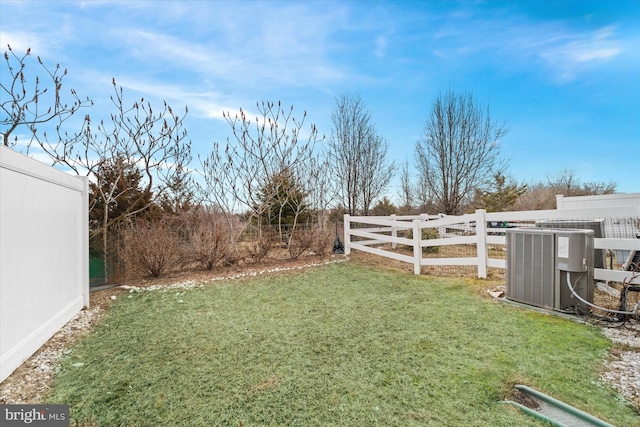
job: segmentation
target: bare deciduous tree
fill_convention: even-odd
[[[108,120],[102,120],[94,131],[91,117],[86,115],[80,132],[68,133],[57,126],[57,141],[49,141],[46,135],[38,140],[41,148],[50,156],[54,165],[66,167],[78,175],[88,176],[95,180],[91,188],[93,192],[91,199],[94,203],[88,207],[94,219],[96,203],[102,201],[98,221],[94,220],[90,232],[90,239],[100,235],[103,241],[103,255],[107,261],[109,230],[114,224],[135,216],[148,209],[163,197],[168,188],[175,182],[178,175],[185,180],[184,173],[190,160],[190,142],[186,141],[187,134],[182,125],[187,112],[180,116],[164,101],[162,109],[154,111],[150,102],[142,100],[133,103],[131,107],[127,106],[124,100],[123,90],[113,78],[112,83],[115,93],[111,98],[115,111]],[[121,181],[131,173],[138,174],[140,186],[136,200],[130,200],[131,194]],[[114,216],[112,207],[123,199],[127,199],[127,208]],[[108,267],[105,261],[105,279],[108,279]]]
[[[182,115],[176,114],[166,102],[160,111],[153,111],[151,104],[143,99],[129,107],[124,104],[122,87],[118,88],[114,78],[113,85],[116,95],[111,97],[116,110],[108,120],[99,122],[96,132],[92,126],[92,119],[88,114],[73,124],[77,130],[65,130],[62,126],[82,108],[93,104],[90,99],[81,100],[73,89],[70,90],[70,101],[66,103],[61,84],[67,72],[58,65],[51,71],[38,56],[38,64],[44,71],[49,80],[41,81],[36,72],[27,66],[31,57],[30,48],[23,57],[16,55],[10,48],[4,55],[8,73],[2,73],[1,85],[2,97],[1,105],[3,115],[0,119],[4,146],[14,146],[18,141],[17,135],[12,142],[10,136],[21,126],[29,129],[30,139],[25,143],[27,155],[34,144],[49,156],[53,164],[68,169],[77,174],[92,177],[92,191],[98,192],[92,198],[93,202],[104,201],[101,210],[105,216],[90,231],[90,237],[103,234],[105,257],[109,227],[126,218],[130,218],[152,206],[176,180],[177,175],[183,173],[181,179],[186,179],[183,172],[190,160],[190,143],[186,142],[186,131],[181,128],[186,112]],[[139,200],[127,200],[128,206],[120,215],[113,215],[112,207],[119,199],[131,197],[131,192],[123,190],[122,179],[132,173],[139,173],[142,187]],[[50,138],[43,128],[55,129],[56,136]],[[103,182],[105,178],[114,180],[111,182]],[[108,270],[105,262],[105,279]]]
[[[88,98],[81,100],[72,88],[69,92],[69,104],[63,98],[62,80],[67,74],[67,69],[62,70],[58,63],[53,71],[44,64],[41,58],[37,56],[37,63],[44,72],[49,81],[42,82],[34,70],[27,68],[28,62],[32,59],[30,47],[23,56],[17,56],[8,44],[4,54],[7,70],[1,73],[0,88],[2,94],[0,103],[3,115],[0,119],[1,131],[4,146],[11,147],[15,146],[19,140],[16,135],[12,142],[11,135],[16,129],[22,126],[27,128],[31,136],[26,145],[27,155],[34,139],[38,144],[42,144],[38,130],[39,126],[49,122],[57,120],[56,127],[60,128],[63,122],[70,118],[81,108],[93,105],[92,101]]]
[[[547,177],[547,185],[552,188],[556,195],[573,196],[582,196],[608,194],[615,193],[616,184],[613,182],[582,182],[578,176],[575,170],[569,169],[564,169],[554,175]]]
[[[151,103],[142,99],[129,107],[125,106],[122,87],[118,88],[114,78],[112,82],[115,92],[115,97],[110,97],[117,112],[112,114],[110,122],[102,121],[97,128],[97,133],[92,133],[89,116],[83,132],[74,138],[60,137],[60,143],[56,150],[56,161],[69,167],[78,173],[84,170],[86,174],[95,176],[97,169],[105,163],[117,158],[126,159],[126,162],[114,163],[134,168],[141,176],[141,185],[140,200],[136,200],[132,205],[133,209],[129,209],[117,216],[112,216],[106,209],[101,227],[91,230],[91,234],[101,233],[103,237],[103,247],[105,258],[109,228],[113,225],[147,210],[162,198],[178,177],[184,178],[184,172],[191,159],[190,142],[186,140],[187,132],[181,127],[188,110],[182,115],[177,115],[167,103],[163,101],[163,108],[154,113]],[[109,190],[117,187],[117,182],[97,186],[106,205],[115,204],[123,193]]]
[[[328,153],[320,147],[316,147],[316,151],[310,160],[307,173],[302,176],[302,184],[307,192],[307,200],[309,208],[315,217],[315,221],[320,229],[324,229],[329,215],[329,207],[337,196],[337,182],[340,178],[339,173],[332,168]]]
[[[416,198],[414,195],[414,187],[411,182],[411,178],[409,170],[409,162],[405,161],[402,166],[401,170],[400,181],[400,196],[401,204],[400,209],[402,213],[406,214],[410,214],[414,206]]]
[[[264,102],[257,104],[259,116],[252,120],[242,108],[233,118],[229,112],[223,114],[232,130],[233,137],[228,139],[224,148],[217,143],[209,156],[201,161],[204,184],[201,188],[201,192],[205,198],[223,209],[230,219],[239,213],[248,211],[250,218],[258,227],[258,240],[263,238],[262,228],[263,218],[273,204],[281,206],[287,205],[288,200],[281,200],[288,194],[272,179],[287,171],[298,182],[303,182],[302,177],[308,174],[311,160],[316,142],[320,140],[316,127],[312,124],[306,136],[302,136],[306,113],[298,121],[293,115],[293,106],[288,110],[284,109],[280,103]],[[239,236],[242,230],[236,230],[235,237]]]
[[[546,182],[540,182],[527,184],[527,190],[522,194],[514,205],[514,210],[531,210],[556,209],[556,195],[573,196],[580,196],[610,194],[615,193],[616,185],[614,182],[582,182],[579,178],[574,170],[568,169],[564,169],[553,175],[547,175]]]
[[[422,138],[416,143],[416,159],[421,181],[425,183],[432,198],[441,213],[450,214],[461,214],[472,200],[476,190],[484,191],[491,182],[494,175],[505,170],[506,164],[499,159],[499,141],[507,132],[506,127],[491,120],[489,108],[484,112],[470,93],[457,93],[450,91],[438,96],[433,103],[431,112],[426,121]]]
[[[336,102],[332,116],[332,133],[329,142],[330,157],[334,168],[340,172],[339,181],[339,192],[349,214],[353,215],[360,211],[366,216],[369,212],[373,203],[383,192],[394,174],[396,167],[393,162],[388,163],[386,157],[388,149],[388,145],[385,141],[376,131],[371,119],[370,114],[360,96],[342,95]]]

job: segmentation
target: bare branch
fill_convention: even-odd
[[[301,136],[306,114],[300,120],[293,117],[293,107],[285,110],[280,103],[262,102],[256,105],[259,115],[253,119],[249,118],[245,110],[241,109],[233,118],[230,112],[225,112],[224,117],[231,128],[232,137],[228,139],[224,147],[216,142],[212,153],[205,159],[201,159],[202,172],[205,183],[200,189],[204,196],[225,210],[230,217],[242,211],[248,211],[251,218],[257,222],[260,235],[262,219],[276,199],[282,195],[280,186],[272,179],[287,171],[294,174],[296,180],[302,181],[301,177],[309,173],[309,165],[317,142],[321,140],[315,127],[311,125],[308,135],[304,140]]]
[[[60,129],[62,124],[70,118],[81,108],[92,106],[94,102],[87,98],[83,100],[79,98],[75,90],[71,89],[69,93],[70,103],[65,103],[63,99],[62,82],[67,73],[65,68],[62,72],[59,64],[51,71],[38,56],[37,63],[46,76],[48,81],[43,89],[40,79],[35,70],[27,69],[27,65],[32,61],[30,47],[23,56],[17,56],[10,46],[4,54],[7,71],[2,73],[3,77],[0,81],[1,99],[0,103],[1,113],[0,122],[3,145],[11,148],[19,142],[17,136],[11,141],[11,136],[18,127],[27,127],[32,137],[26,144],[26,150],[28,154],[31,145],[35,143],[41,146],[47,152],[51,151],[46,141],[41,139],[38,130],[38,126],[51,121],[57,120],[56,128]],[[53,93],[47,96],[48,88],[53,88]],[[40,109],[44,106],[45,110]]]

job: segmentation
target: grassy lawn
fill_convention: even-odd
[[[609,346],[597,328],[512,307],[480,297],[476,281],[418,276],[349,262],[307,270],[301,273],[218,284],[184,292],[160,291],[130,294],[121,298],[91,335],[78,344],[63,362],[48,402],[71,404],[72,425],[136,426],[287,425],[401,426],[418,425],[451,426],[532,426],[545,425],[498,401],[508,396],[515,382],[530,385],[619,426],[636,425],[638,419],[632,410],[620,403],[612,390],[599,382],[597,373]]]

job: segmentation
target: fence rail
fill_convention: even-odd
[[[640,251],[640,241],[636,235],[640,236],[640,204],[627,206],[490,213],[479,209],[475,213],[456,216],[435,215],[371,217],[344,215],[345,254],[349,254],[351,250],[359,250],[414,265],[414,274],[420,274],[423,266],[476,266],[478,278],[486,278],[488,268],[506,269],[506,259],[490,255],[491,247],[506,245],[505,228],[529,226],[533,226],[542,221],[560,220],[569,221],[586,221],[596,219],[603,221],[604,236],[595,238],[594,248],[617,253],[627,253],[631,251]],[[596,280],[621,282],[625,280],[631,283],[640,283],[640,278],[634,277],[631,272],[597,267],[594,274]],[[474,256],[449,257],[429,256],[429,248],[444,247],[453,245],[464,245],[473,247]],[[432,229],[437,231],[437,238],[423,239],[423,230]],[[398,245],[412,246],[413,256],[398,250]],[[406,237],[409,230],[411,238]]]

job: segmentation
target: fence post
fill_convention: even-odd
[[[477,248],[477,252],[478,278],[487,278],[487,260],[488,256],[487,243],[486,210],[481,209],[476,211],[476,226]]]
[[[421,235],[420,220],[413,220],[413,238],[414,260],[414,274],[420,275],[421,271],[421,264],[420,266],[422,255],[422,251],[421,242],[422,238]]]
[[[345,213],[344,218],[344,253],[345,255],[349,255],[351,250],[350,245],[350,215]]]
[[[83,187],[81,199],[82,231],[82,242],[80,252],[80,257],[82,265],[81,278],[81,284],[84,308],[88,310],[90,304],[89,251],[89,194],[88,177],[79,177],[83,183]]]
[[[558,210],[562,210],[563,208],[563,200],[564,196],[562,195],[556,195],[556,209]]]
[[[393,238],[397,238],[397,228],[394,224],[394,226],[392,226],[391,235]],[[393,241],[395,242],[392,242],[392,249],[397,249],[397,242]],[[396,215],[396,214],[390,214],[392,222],[393,221],[395,221]]]
[[[446,226],[441,226],[437,228],[438,233],[440,238],[446,237]],[[446,217],[446,214],[442,213],[437,214],[438,218],[442,218]]]

